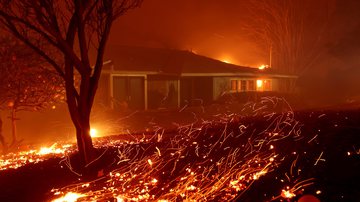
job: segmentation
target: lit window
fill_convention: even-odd
[[[257,90],[262,90],[263,88],[263,80],[257,80],[256,82]]]

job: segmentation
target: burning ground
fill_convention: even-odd
[[[130,139],[125,140],[118,136],[107,137],[96,139],[95,143],[99,151],[99,158],[90,165],[98,170],[94,179],[84,179],[76,173],[76,157],[73,145],[58,143],[47,148],[37,149],[15,154],[10,154],[1,157],[1,201],[72,201],[76,200],[81,201],[228,201],[232,200],[243,201],[302,201],[301,197],[312,195],[324,201],[356,201],[360,196],[358,186],[359,176],[358,171],[360,167],[359,160],[360,151],[358,122],[359,118],[355,111],[338,111],[294,112],[284,99],[266,97],[258,102],[249,103],[235,110],[212,113],[211,119],[203,119],[194,112],[194,122],[178,126],[175,130],[167,131],[160,127],[146,134],[135,135]]]

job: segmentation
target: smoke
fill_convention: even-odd
[[[336,8],[334,15],[331,29],[329,31],[329,42],[325,48],[326,54],[319,60],[318,69],[314,69],[307,74],[301,82],[309,94],[312,95],[325,103],[343,103],[352,104],[360,101],[360,61],[359,57],[360,51],[360,40],[358,36],[360,35],[360,14],[357,9],[360,7],[360,1],[352,1],[337,1]]]
[[[188,50],[198,54],[244,66],[256,66],[269,63],[269,51],[258,47],[265,47],[252,40],[244,27],[249,17],[249,12],[246,8],[247,1],[226,0],[222,1],[210,0],[174,0],[170,1],[164,0],[144,1],[141,8],[129,12],[115,23],[110,38],[109,46],[116,45],[139,46],[175,49]],[[311,35],[309,40],[319,38],[324,42],[318,50],[321,55],[301,77],[299,81],[299,86],[307,99],[313,98],[325,103],[331,101],[343,101],[359,93],[357,81],[360,75],[359,65],[360,41],[358,37],[360,33],[360,15],[357,9],[360,8],[360,2],[355,0],[336,0],[328,12],[329,26],[325,34],[319,36],[315,34]],[[316,33],[311,30],[317,28],[317,12],[313,12],[313,20],[310,16],[304,23],[308,23],[311,29],[305,31],[308,33]],[[303,1],[307,7],[316,8],[319,12],[323,11],[321,2]]]
[[[220,60],[226,60],[235,64],[247,66],[256,66],[268,62],[269,54],[268,50],[259,49],[257,44],[249,39],[243,28],[244,23],[248,14],[244,6],[245,1],[229,0],[146,0],[139,9],[132,10],[122,16],[114,23],[108,45],[120,45],[154,47],[187,50]],[[313,67],[304,75],[300,79],[298,83],[306,99],[317,99],[322,103],[346,101],[350,101],[360,94],[360,86],[359,82],[360,74],[360,37],[360,12],[358,12],[360,1],[356,0],[338,0],[331,17],[333,21],[327,35],[329,43],[321,50],[324,54]],[[55,139],[60,138],[74,137],[72,125],[64,107],[58,114],[57,110],[39,114],[20,115],[21,120],[18,121],[19,136],[27,140],[41,141],[50,136]],[[9,121],[3,111],[4,135],[8,138],[11,129]],[[58,128],[66,128],[59,132]]]
[[[198,54],[221,60],[229,60],[233,63],[248,66],[256,66],[267,61],[268,56],[264,55],[262,50],[257,50],[255,44],[245,38],[241,27],[245,10],[241,2],[234,0],[228,0],[220,2],[213,0],[201,0],[197,1],[185,0],[174,0],[170,1],[162,0],[154,0],[150,1],[145,1],[140,9],[133,10],[120,18],[114,25],[110,39],[110,45],[144,46],[149,47],[177,49],[193,51]]]

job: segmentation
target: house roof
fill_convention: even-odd
[[[247,75],[270,74],[274,75],[274,73],[268,71],[260,70],[256,68],[233,65],[214,59],[199,55],[189,51],[170,49],[163,49],[139,47],[117,46],[113,46],[108,49],[105,54],[104,61],[111,60],[113,71],[118,72],[124,72],[131,73],[142,72],[161,75],[161,74],[178,76],[183,75],[209,75],[213,74],[234,75]]]

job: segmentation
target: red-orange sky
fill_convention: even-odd
[[[252,43],[244,39],[241,27],[242,15],[241,2],[234,0],[217,1],[215,0],[199,0],[195,1],[191,0],[145,0],[140,8],[129,12],[123,16],[114,24],[109,45],[114,44],[144,46],[167,48],[174,48],[192,51],[196,53],[222,60],[227,60],[237,64],[246,65],[257,65],[267,62],[268,56],[264,56],[262,51],[258,52]]]
[[[256,66],[268,62],[269,51],[256,48],[255,43],[247,38],[247,33],[241,28],[247,14],[241,5],[251,0],[145,0],[141,7],[130,11],[116,21],[113,26],[109,41],[108,46],[119,45],[140,46],[178,49],[192,51],[196,53],[221,60],[227,60],[233,63],[246,66]],[[360,7],[360,0],[337,0],[336,9],[333,14],[334,18],[332,30],[328,30],[329,43],[324,45],[322,51],[326,52],[325,57],[321,58],[322,70],[315,73],[316,69],[311,69],[312,73],[309,73],[307,77],[299,79],[299,85],[303,85],[305,89],[313,90],[316,95],[325,94],[333,95],[333,97],[323,96],[326,102],[335,97],[360,95]],[[20,137],[28,141],[53,141],[64,137],[68,138],[73,137],[73,127],[68,116],[62,116],[66,111],[66,106],[47,114],[33,113],[25,115],[19,114],[18,130]],[[4,122],[4,133],[9,136],[11,125],[4,111],[2,115]],[[58,127],[66,131],[59,135]],[[318,2],[321,0],[303,0],[309,2]],[[320,72],[324,76],[323,80],[319,80]]]
[[[243,22],[248,14],[243,5],[250,1],[238,0],[145,0],[140,8],[130,11],[116,21],[112,29],[109,45],[130,45],[165,48],[172,48],[192,51],[199,54],[215,58],[221,60],[227,60],[233,63],[246,66],[257,66],[261,64],[268,64],[269,60],[269,51],[260,49],[256,47],[254,42],[246,38],[247,34],[243,29]],[[349,33],[351,38],[351,33],[352,29],[358,27],[360,19],[359,13],[360,5],[359,1],[355,0],[337,0],[335,11],[330,15],[335,15],[332,31],[330,29],[333,44],[327,46],[331,46],[342,43]],[[321,2],[319,1],[303,1],[314,4]],[[317,5],[316,9],[321,9],[321,5]],[[326,52],[328,47],[324,47]],[[352,50],[352,46],[348,47]]]

